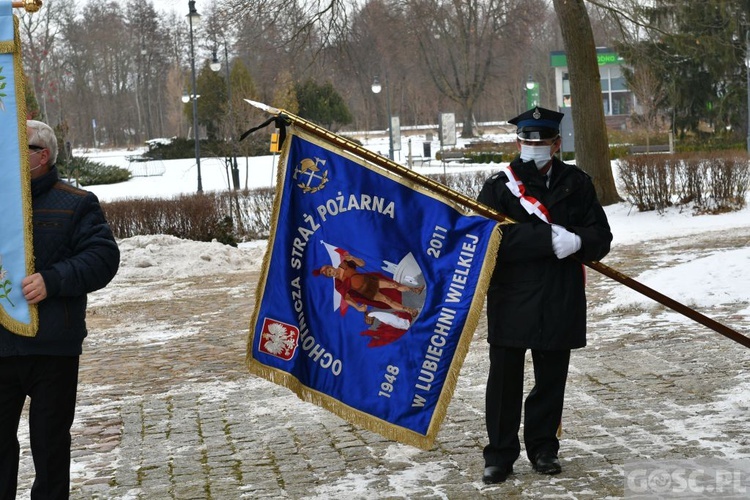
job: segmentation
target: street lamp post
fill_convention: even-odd
[[[389,143],[389,160],[394,160],[393,127],[389,94],[387,74],[386,72],[385,77],[386,103],[388,119]],[[372,93],[378,94],[382,91],[382,87],[377,76],[375,76],[371,87]]]
[[[144,47],[141,50],[141,56],[146,58],[146,66],[144,74],[144,82],[146,101],[146,114],[145,118],[146,124],[146,131],[148,139],[152,139],[153,136],[151,120],[150,85],[150,77],[152,53]]]
[[[539,105],[539,90],[538,83],[534,81],[530,73],[527,80],[525,85],[526,89],[526,109],[530,109]]]
[[[193,26],[199,24],[200,20],[200,16],[195,8],[195,0],[189,0],[189,14],[187,15],[189,26],[189,34],[192,76],[192,94],[193,122],[195,150],[195,157],[197,168],[197,193],[203,193],[201,173],[199,132],[198,125],[198,114],[196,84],[195,53],[194,51]]]
[[[234,137],[234,120],[232,100],[228,51],[226,41],[224,41],[225,71],[227,90],[228,112],[230,121],[231,133],[230,137],[232,154],[229,160],[232,173],[232,181],[235,190],[239,189],[239,171],[237,163],[236,144]],[[213,59],[210,65],[211,71],[218,72],[221,68],[221,64],[218,59],[216,49],[214,49],[213,55]]]

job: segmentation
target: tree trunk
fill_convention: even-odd
[[[462,129],[461,137],[466,138],[471,138],[475,137],[474,131],[473,120],[473,107],[467,103],[464,103],[463,109],[464,113],[464,117]]]
[[[600,201],[604,206],[621,201],[616,189],[611,168],[607,132],[603,110],[601,84],[594,39],[589,17],[583,0],[552,0],[560,26],[567,57],[571,91],[572,115],[575,133],[574,142],[577,165],[591,176]]]

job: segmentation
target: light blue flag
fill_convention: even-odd
[[[33,251],[32,247],[30,177],[26,136],[26,116],[25,95],[20,42],[18,36],[17,19],[12,15],[12,0],[0,0],[0,138],[0,212],[2,219],[0,226],[0,324],[13,333],[25,336],[35,336],[38,324],[37,307],[28,305],[23,296],[21,285],[23,278],[33,272]]]
[[[431,447],[444,417],[484,301],[501,236],[497,222],[469,212],[439,194],[422,189],[330,143],[291,126],[282,153],[272,233],[259,286],[248,344],[249,370],[295,391],[301,398],[324,407],[346,419],[398,441],[425,448]]]

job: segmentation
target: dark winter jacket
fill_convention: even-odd
[[[487,309],[489,331],[488,340],[492,345],[549,350],[581,348],[586,345],[586,321],[585,270],[580,262],[571,257],[560,260],[554,254],[551,241],[551,227],[535,215],[530,215],[521,205],[518,198],[506,187],[507,178],[504,173],[498,173],[487,180],[479,196],[478,200],[519,223],[502,227],[503,235],[496,266],[488,292]],[[612,236],[606,216],[598,200],[590,177],[580,169],[554,158],[549,189],[532,161],[524,163],[517,157],[511,164],[514,173],[524,184],[527,195],[537,199],[548,209],[551,221],[580,236],[583,247],[574,255],[584,261],[601,259],[609,252]]]
[[[73,356],[81,354],[83,340],[87,333],[85,322],[87,299],[86,294],[106,286],[115,275],[119,266],[119,249],[104,216],[96,196],[92,193],[79,189],[59,180],[57,169],[53,167],[50,172],[32,181],[33,237],[35,268],[43,277],[48,296],[38,304],[39,328],[35,337],[24,337],[13,334],[0,326],[0,356],[33,355]]]

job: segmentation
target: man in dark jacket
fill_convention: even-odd
[[[612,237],[606,216],[597,198],[593,184],[587,173],[552,156],[560,149],[559,123],[564,115],[537,106],[509,121],[517,127],[517,145],[521,155],[486,182],[477,200],[518,222],[504,227],[496,268],[488,291],[487,310],[491,365],[486,390],[486,422],[489,441],[484,450],[485,466],[483,481],[488,484],[504,482],[513,471],[513,464],[520,454],[519,432],[522,408],[525,352],[531,349],[535,384],[525,401],[524,426],[523,434],[526,453],[536,471],[543,474],[560,473],[558,430],[561,422],[565,387],[571,350],[586,346],[585,269],[579,261],[600,260],[608,253]]]
[[[115,275],[119,265],[119,250],[95,195],[60,181],[55,163],[57,158],[57,142],[53,130],[41,121],[27,121],[28,152],[31,174],[33,237],[35,265],[36,272],[25,278],[21,284],[27,303],[38,305],[39,327],[35,337],[20,337],[0,326],[0,499],[15,499],[19,460],[18,426],[26,396],[30,397],[29,424],[31,447],[36,475],[31,494],[34,499],[69,498],[71,429],[74,417],[79,360],[83,340],[87,333],[85,322],[87,294],[108,284]]]

